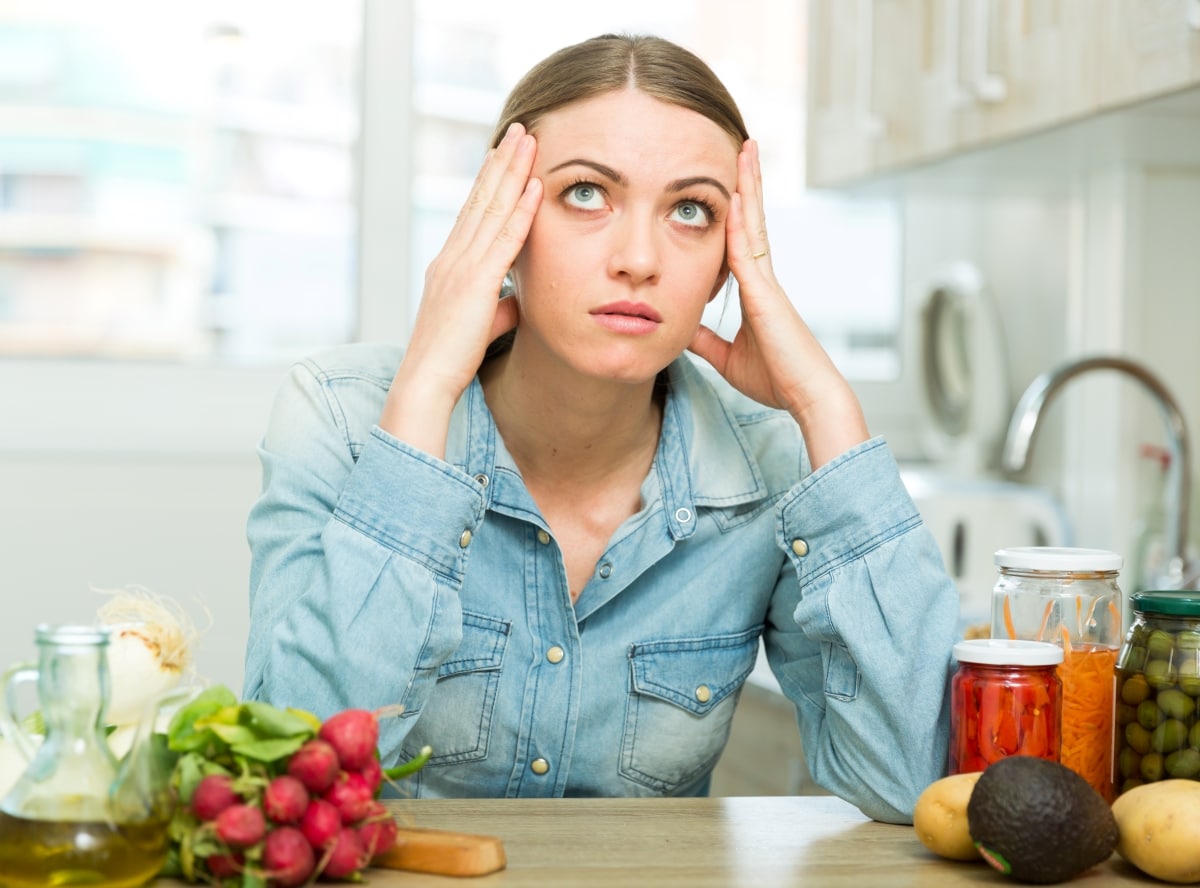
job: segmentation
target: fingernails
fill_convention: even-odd
[[[510,141],[517,137],[524,129],[520,123],[514,121],[507,129],[503,141]]]

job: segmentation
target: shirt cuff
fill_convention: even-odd
[[[335,517],[394,551],[425,564],[449,576],[462,578],[470,543],[485,515],[483,492],[477,482],[453,466],[411,446],[375,426],[360,455],[335,511]]]
[[[781,546],[797,570],[802,586],[827,572],[855,559],[920,522],[920,515],[901,479],[898,464],[883,438],[875,437],[847,451],[806,477],[782,498],[777,508],[777,536]]]

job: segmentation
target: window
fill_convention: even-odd
[[[0,15],[0,354],[135,358],[213,357],[226,361],[263,360],[354,335],[355,171],[361,7],[350,0],[218,0],[181,4],[144,0],[48,0],[7,5]]]
[[[9,421],[0,427],[0,449],[153,452],[184,450],[245,454],[260,431],[283,364],[309,351],[355,338],[404,340],[412,326],[426,266],[440,247],[475,175],[505,93],[532,63],[560,46],[609,30],[656,32],[697,50],[730,87],[762,148],[775,267],[801,311],[868,403],[873,385],[889,386],[900,368],[899,234],[895,208],[889,202],[807,192],[803,182],[806,4],[792,1],[618,0],[565,7],[547,0],[196,0],[186,5],[145,0],[8,0],[0,10],[0,381]],[[735,300],[714,302],[708,321],[728,333],[738,322]],[[873,419],[897,410],[895,394],[867,408]],[[181,403],[206,408],[166,412]]]

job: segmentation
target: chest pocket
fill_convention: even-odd
[[[427,743],[435,751],[428,764],[446,764],[480,760],[486,757],[490,732],[504,654],[511,629],[511,623],[484,615],[464,611],[462,639],[454,655],[439,667],[435,686],[420,710],[412,715],[418,720],[401,745],[405,758],[412,758]]]
[[[626,703],[620,766],[620,775],[664,795],[686,788],[708,774],[717,761],[727,741],[738,694],[755,663],[761,626],[738,634],[632,644],[629,650],[630,682]]]

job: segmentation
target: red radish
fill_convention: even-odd
[[[366,867],[369,862],[358,834],[352,827],[343,827],[339,832],[336,840],[330,852],[322,875],[332,878],[346,878]]]
[[[343,772],[322,797],[338,810],[343,824],[349,826],[355,824],[366,816],[373,800],[373,792],[360,772]]]
[[[197,785],[193,793],[190,805],[192,812],[202,821],[213,821],[223,810],[241,800],[232,787],[232,780],[229,776],[221,774],[211,774],[204,777]]]
[[[211,875],[218,880],[233,877],[242,872],[243,864],[243,857],[239,854],[219,854],[206,857],[205,862]]]
[[[342,826],[339,811],[330,803],[321,799],[313,799],[309,804],[300,822],[300,829],[311,846],[316,849],[323,850],[335,840]]]
[[[309,791],[316,794],[324,792],[334,781],[341,769],[337,753],[332,745],[323,740],[314,738],[304,743],[290,758],[288,764],[288,774],[300,780]]]
[[[361,709],[347,709],[332,716],[324,722],[318,732],[318,736],[332,745],[338,756],[342,768],[346,770],[361,770],[376,753],[379,736],[379,728],[377,719],[371,712]]]
[[[270,831],[265,838],[262,859],[265,875],[271,884],[287,888],[300,885],[307,881],[312,874],[316,864],[316,858],[312,847],[299,829],[289,826],[281,826]]]
[[[261,809],[247,804],[235,804],[222,811],[216,819],[215,830],[217,838],[231,847],[245,848],[261,842],[266,831],[265,819]]]
[[[274,778],[266,789],[263,796],[263,808],[268,818],[277,824],[291,824],[297,822],[303,815],[309,803],[309,792],[300,780],[290,775],[284,775]]]
[[[367,783],[373,795],[378,789],[382,782],[382,766],[378,758],[372,757],[364,767],[359,772]]]
[[[397,824],[391,814],[382,803],[375,801],[371,806],[365,819],[358,828],[358,832],[368,859],[372,858],[390,848],[395,842],[398,832]]]

